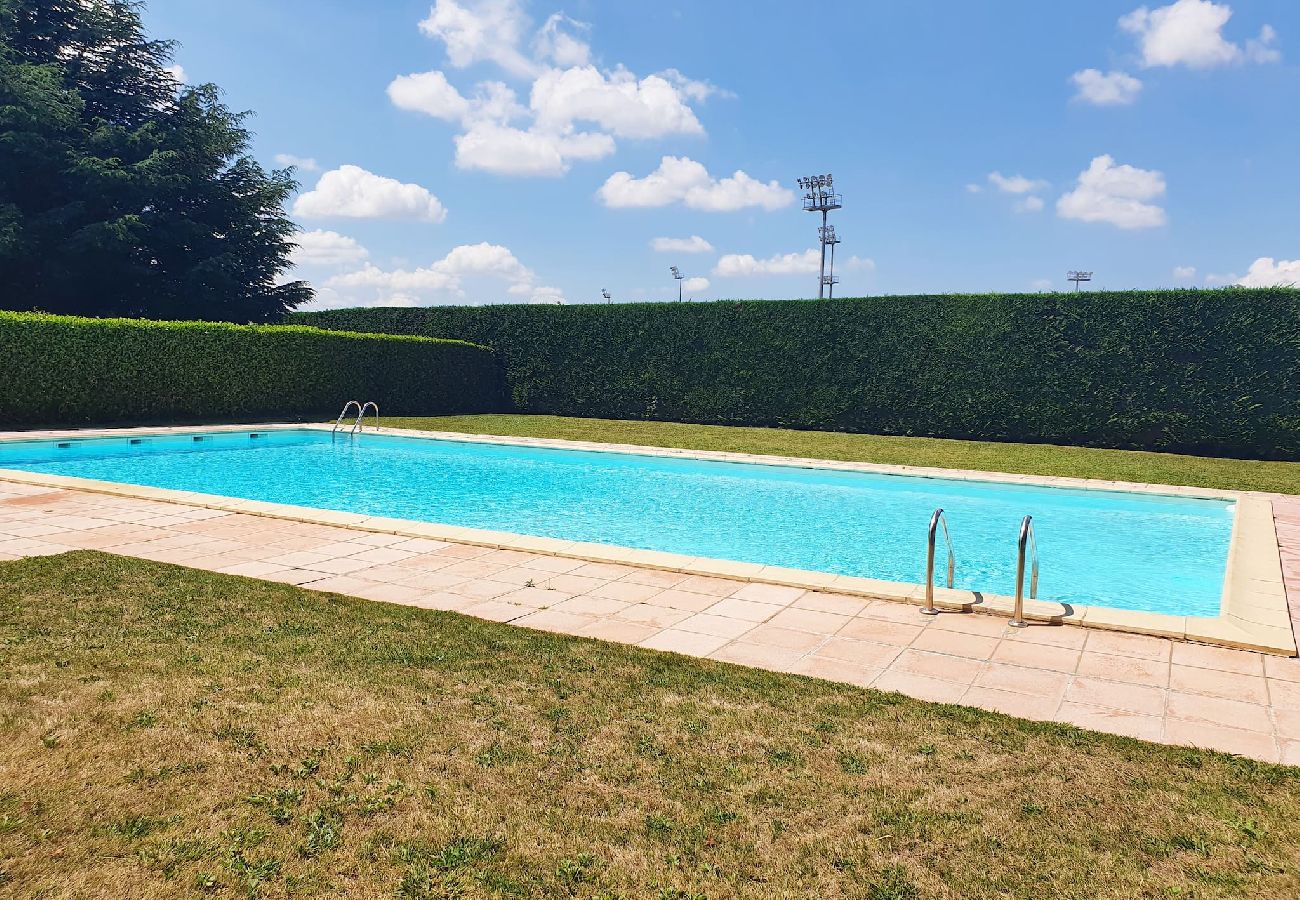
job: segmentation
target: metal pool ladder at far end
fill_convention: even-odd
[[[368,409],[373,409],[374,413],[376,430],[380,429],[380,416],[378,404],[373,401],[367,401],[364,405],[355,400],[349,400],[342,409],[332,429],[332,434],[339,431],[348,412],[354,405],[358,410],[358,414],[348,434],[354,434],[363,429],[364,417]]]
[[[937,615],[939,611],[934,605],[934,571],[937,529],[942,525],[947,551],[947,588],[954,588],[955,556],[943,508],[939,508],[934,511],[929,524],[927,549],[925,605],[919,611],[926,615]]]
[[[1032,516],[1026,515],[1022,521],[1018,541],[1018,547],[1014,613],[1009,625],[1013,627],[1022,628],[1028,625],[1023,613],[1024,593],[1024,580],[1027,549],[1031,556],[1030,599],[1036,599],[1039,567]]]

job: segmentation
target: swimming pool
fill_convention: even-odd
[[[913,583],[923,581],[927,524],[935,507],[945,508],[958,559],[957,587],[1003,595],[1013,593],[1018,528],[1024,514],[1034,516],[1041,565],[1038,598],[1186,616],[1217,616],[1219,612],[1235,506],[1232,501],[657,456],[399,436],[369,433],[350,439],[310,428],[0,443],[0,467],[383,516]]]

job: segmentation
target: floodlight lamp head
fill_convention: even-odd
[[[671,272],[674,278],[680,277],[680,272],[678,267],[674,265],[670,267]]]

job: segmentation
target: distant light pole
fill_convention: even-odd
[[[827,287],[827,299],[833,299],[833,286],[839,281],[833,274],[835,247],[840,241],[836,234],[835,226],[830,225],[819,228],[819,238],[823,246],[823,257],[825,253],[825,247],[830,246],[830,261],[827,273],[822,279]]]
[[[1089,271],[1082,271],[1072,270],[1067,273],[1067,280],[1074,282],[1076,291],[1079,291],[1081,282],[1090,282],[1092,279],[1093,272]]]
[[[671,266],[670,268],[673,278],[678,282],[679,296],[679,302],[682,302],[682,283],[686,276],[681,272],[677,266]]]
[[[827,287],[833,284],[833,275],[829,282],[826,268],[828,239],[826,233],[828,226],[827,219],[828,211],[842,207],[842,196],[833,190],[833,176],[829,174],[798,178],[797,182],[800,188],[805,191],[802,207],[805,211],[820,212],[822,217],[822,223],[819,233],[821,248],[821,262],[819,280],[819,300],[825,297]],[[829,237],[834,238],[834,232],[831,228]]]
[[[602,297],[608,302],[612,302],[611,295],[608,289],[602,288],[601,293]]]

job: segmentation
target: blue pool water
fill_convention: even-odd
[[[927,525],[935,507],[945,507],[958,561],[957,587],[1002,594],[1013,594],[1017,535],[1022,516],[1033,515],[1041,564],[1039,598],[1186,615],[1218,615],[1234,506],[1223,501],[824,470],[363,434],[352,438],[305,430],[173,436],[0,444],[0,467],[315,507],[916,583],[923,582]]]

